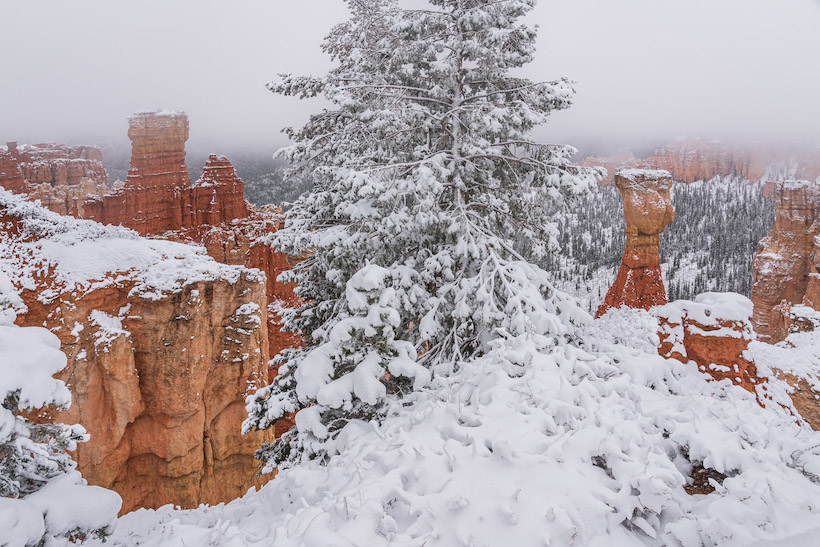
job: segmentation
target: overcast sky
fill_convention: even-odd
[[[127,145],[127,116],[137,110],[161,108],[186,110],[191,120],[191,147],[228,153],[242,149],[269,153],[286,142],[279,129],[302,121],[322,103],[275,97],[264,86],[280,72],[321,74],[330,64],[318,47],[323,36],[348,13],[342,0],[236,0],[230,3],[205,0],[0,0],[0,140],[103,143],[114,141]],[[578,80],[576,106],[556,115],[539,137],[554,142],[643,145],[680,136],[818,140],[820,126],[820,0],[542,0],[529,19],[540,26],[537,59],[527,69],[527,76],[544,81],[566,75]]]

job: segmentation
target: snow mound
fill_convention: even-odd
[[[752,394],[727,382],[713,382],[694,367],[656,355],[657,322],[649,313],[632,311],[587,324],[578,332],[585,350],[530,333],[496,342],[490,354],[464,365],[451,376],[434,378],[430,387],[393,408],[381,426],[352,421],[338,438],[342,450],[324,466],[311,462],[284,470],[269,485],[229,504],[189,511],[141,510],[122,517],[109,545],[289,545],[410,546],[586,545],[655,546],[750,545],[758,541],[780,541],[820,527],[820,488],[812,471],[820,466],[820,435],[798,424],[786,413],[760,407]],[[714,493],[690,495],[685,489],[696,466],[713,470],[722,479],[710,479]]]

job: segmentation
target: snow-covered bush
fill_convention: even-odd
[[[693,366],[657,355],[657,321],[650,312],[613,310],[613,316],[586,322],[576,331],[583,347],[533,332],[496,341],[488,353],[449,375],[436,375],[428,388],[389,405],[381,426],[352,421],[336,439],[338,453],[324,462],[314,460],[286,469],[262,489],[230,504],[190,511],[138,511],[123,518],[112,540],[113,545],[153,547],[186,544],[225,546],[274,545],[278,547],[329,546],[495,547],[499,546],[608,547],[771,547],[772,541],[820,534],[820,434],[798,423],[787,410],[776,405],[762,408],[754,395],[727,380],[716,382]],[[819,333],[805,333],[816,340],[799,348],[777,347],[770,360],[781,362],[801,358],[803,366],[820,372],[816,356]],[[698,470],[706,470],[711,493],[693,493],[691,487]],[[786,541],[780,545],[813,545],[812,541]]]
[[[530,138],[531,129],[545,122],[552,111],[570,107],[573,91],[570,80],[537,83],[508,74],[532,59],[536,32],[517,21],[534,7],[534,0],[433,0],[429,9],[405,9],[395,0],[349,0],[353,18],[333,29],[323,47],[339,65],[322,78],[285,76],[270,88],[280,94],[303,97],[325,96],[336,108],[314,115],[302,129],[287,131],[296,143],[282,153],[295,167],[292,175],[310,177],[317,182],[312,192],[301,197],[286,216],[286,227],[277,233],[276,243],[283,252],[306,258],[283,278],[297,284],[303,306],[285,315],[285,329],[305,335],[305,346],[285,351],[279,358],[280,377],[248,401],[249,418],[244,429],[270,427],[274,421],[312,401],[300,384],[317,355],[351,354],[352,361],[334,357],[331,379],[353,372],[367,352],[338,347],[337,326],[351,316],[350,283],[370,263],[382,267],[390,281],[390,338],[350,341],[357,348],[367,344],[411,345],[419,363],[435,374],[448,374],[492,349],[494,340],[527,332],[531,323],[547,323],[556,336],[567,334],[567,329],[544,309],[555,309],[550,286],[527,262],[553,249],[556,235],[546,204],[586,193],[599,177],[599,170],[573,166],[570,161],[576,150],[568,146],[535,144]],[[352,417],[380,417],[383,413],[357,397],[334,413],[308,407],[297,414],[295,428],[278,443],[318,450],[315,433]],[[294,461],[290,449],[273,448],[259,453],[271,459],[265,469]],[[384,383],[397,378],[383,376],[379,367],[369,367],[371,378]],[[518,243],[527,240],[523,254]]]
[[[387,393],[398,394],[423,387],[430,379],[430,372],[416,362],[416,351],[411,343],[396,339],[396,330],[400,325],[395,290],[388,270],[372,264],[362,269],[348,281],[345,301],[348,309],[345,316],[334,325],[323,343],[312,348],[295,370],[283,367],[278,385],[292,384],[293,388],[286,391],[276,390],[274,386],[263,388],[251,401],[252,405],[264,400],[267,412],[277,416],[304,408],[296,416],[297,431],[289,431],[274,445],[266,445],[259,451],[260,459],[267,462],[266,472],[274,470],[273,462],[294,463],[298,454],[312,458],[317,455],[325,456],[330,449],[324,443],[352,420],[370,421],[383,413]],[[275,400],[266,400],[269,392],[273,392]]]
[[[49,545],[58,545],[72,538],[84,538],[90,535],[104,536],[108,534],[121,506],[119,495],[102,488],[86,485],[66,451],[76,450],[76,443],[87,440],[85,430],[79,425],[72,426],[53,422],[53,411],[68,408],[72,399],[65,383],[52,377],[66,366],[66,356],[60,351],[58,338],[45,329],[37,327],[18,327],[10,324],[8,313],[0,322],[0,544],[12,546],[39,545],[42,540]],[[13,292],[0,287],[0,291],[12,301]]]

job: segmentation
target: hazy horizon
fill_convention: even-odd
[[[190,121],[189,150],[268,155],[287,142],[280,128],[299,124],[326,103],[277,97],[264,87],[281,72],[320,74],[332,66],[319,45],[332,26],[348,17],[342,0],[304,0],[298,4],[251,0],[237,4],[184,0],[172,3],[149,0],[129,5],[101,0],[9,2],[0,21],[0,71],[5,77],[0,113],[0,141],[85,143],[127,148],[127,116],[136,111],[164,108],[187,111]],[[820,52],[820,3],[816,0],[696,0],[661,2],[652,0],[580,0],[542,0],[527,21],[540,26],[536,59],[523,72],[534,80],[550,80],[566,75],[578,81],[575,106],[554,115],[549,125],[535,133],[540,140],[573,144],[595,154],[622,146],[649,147],[681,136],[772,141],[818,141],[820,116],[818,56]]]

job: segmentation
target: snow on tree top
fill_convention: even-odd
[[[145,298],[156,300],[180,291],[187,285],[201,281],[221,279],[234,284],[245,274],[256,280],[262,280],[261,272],[238,266],[224,265],[208,257],[204,248],[170,241],[146,239],[129,229],[99,224],[94,222],[59,215],[0,188],[0,209],[15,221],[20,233],[0,230],[0,272],[6,279],[5,283],[20,288],[34,289],[37,285],[36,279],[46,274],[53,277],[58,286],[41,293],[40,300],[48,300],[58,297],[60,291],[86,290],[128,280],[136,282],[133,291]],[[0,307],[13,307],[12,302],[3,306],[3,292],[0,292]]]

